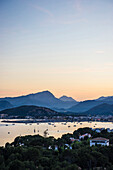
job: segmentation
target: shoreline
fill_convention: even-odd
[[[85,122],[90,122],[88,123],[97,122],[106,122],[113,123],[112,121],[90,121],[84,120],[86,121],[83,120],[79,121],[75,121],[67,120],[69,121],[63,120],[10,120],[12,121],[8,120],[4,120],[0,122],[7,123],[50,123],[53,122],[51,123],[55,122],[53,123],[57,122],[56,123],[60,122],[58,123],[63,122],[78,122],[76,123]]]

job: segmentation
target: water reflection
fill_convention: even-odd
[[[29,135],[34,135],[39,134],[43,136],[46,129],[48,129],[48,133],[47,136],[55,136],[53,137],[57,138],[62,136],[62,134],[70,133],[73,133],[73,131],[79,128],[87,127],[96,128],[108,128],[113,129],[113,123],[111,122],[71,122],[49,123],[31,123],[33,124],[26,123],[28,124],[22,123],[14,123],[16,124],[8,123],[4,123],[0,121],[0,146],[6,145],[4,144],[7,142],[12,142],[14,139],[16,137],[22,135],[20,136]]]

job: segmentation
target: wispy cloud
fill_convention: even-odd
[[[49,10],[42,7],[38,5],[31,5],[32,7],[40,11],[45,14],[46,14],[51,17],[53,17],[53,15]]]
[[[75,10],[76,8],[76,13],[72,15],[67,13],[66,15],[62,15],[58,16],[60,15],[55,16],[51,11],[43,7],[38,5],[30,4],[31,7],[36,9],[41,12],[47,15],[48,16],[50,17],[45,21],[43,22],[46,24],[60,24],[69,25],[81,22],[86,22],[84,23],[88,22],[87,19],[86,20],[83,16],[82,18],[81,15],[79,15],[81,12],[82,11],[81,0],[75,0],[73,1],[72,1],[71,5],[72,9],[74,7]]]
[[[63,24],[67,25],[70,24],[68,25],[77,23],[81,22],[86,23],[87,21],[87,20],[83,18],[77,19],[77,18],[73,20],[64,20],[66,21],[62,20],[61,19],[60,23]]]

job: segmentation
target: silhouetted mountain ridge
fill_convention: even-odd
[[[55,110],[59,112],[59,111],[64,112],[68,111],[71,112],[80,113],[85,112],[89,110],[94,107],[104,103],[111,104],[113,104],[113,96],[110,96],[106,97],[102,96],[97,99],[93,100],[87,100],[80,102],[79,102],[75,100],[71,97],[67,97],[66,95],[61,96],[63,97],[57,98],[49,91],[47,90],[41,92],[30,94],[22,96],[14,97],[10,97],[0,98],[0,101],[4,101],[4,100],[8,102],[13,106],[11,107],[16,107],[24,105],[31,105],[43,107],[47,107]],[[5,107],[1,109],[6,109]]]
[[[95,100],[99,101],[103,101],[104,103],[113,104],[113,96],[106,96],[108,97],[101,96],[103,97],[99,97],[99,98]]]
[[[54,96],[51,92],[47,91],[42,91],[44,92],[33,93],[35,94],[30,94],[25,96],[13,97],[0,98],[0,100],[6,100],[16,107],[16,106],[29,105],[33,105],[47,107],[52,108],[56,107],[54,108],[68,108],[76,104],[76,101],[62,101]]]
[[[74,101],[78,102],[71,97],[68,97],[64,95],[60,97],[59,99],[63,101],[70,101],[70,102]]]

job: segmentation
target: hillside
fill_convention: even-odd
[[[0,110],[1,110],[13,107],[17,107],[25,105],[32,105],[42,107],[46,107],[57,111],[58,112],[72,112],[81,113],[85,112],[94,107],[104,103],[109,104],[113,104],[113,96],[103,97],[103,96],[97,99],[93,100],[88,100],[80,102],[78,102],[71,97],[63,96],[59,98],[57,98],[49,91],[43,91],[41,92],[36,93],[32,94],[29,94],[24,96],[14,97],[10,97],[0,98],[0,102],[4,102],[3,101],[9,102],[9,106],[8,107],[8,103],[7,104],[6,103],[7,107],[3,106],[3,104],[1,105]]]
[[[30,94],[25,96],[13,97],[0,98],[0,101],[5,100],[6,100],[16,107],[17,106],[28,105],[32,105],[45,107],[54,108],[54,107],[57,108],[68,108],[76,104],[76,101],[62,101],[54,96],[51,92],[47,91],[42,91],[44,92],[39,92],[34,94]]]
[[[101,101],[105,103],[112,104],[113,104],[113,96],[111,96],[105,97],[103,96],[95,100],[97,101]]]
[[[73,112],[83,112],[87,111],[92,108],[103,103],[102,101],[88,100],[86,101],[80,102],[76,105],[75,105],[68,109],[68,111]]]
[[[0,114],[6,114],[16,116],[44,116],[55,115],[59,114],[57,112],[50,109],[44,107],[32,106],[21,106],[19,107],[8,109],[1,111],[0,110]]]
[[[86,112],[85,113],[85,114],[98,115],[113,115],[113,105],[107,104],[105,103],[94,107]]]
[[[13,106],[11,103],[5,100],[1,101],[0,102],[0,110],[9,109],[7,108],[12,108]]]

